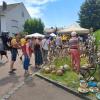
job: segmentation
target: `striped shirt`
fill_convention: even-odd
[[[69,41],[69,45],[70,49],[78,49],[78,47],[79,41],[77,37],[72,37]]]

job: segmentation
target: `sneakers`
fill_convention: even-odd
[[[9,74],[15,74],[15,73],[12,69],[10,72],[9,70]]]
[[[9,74],[15,74],[14,70],[15,71],[18,69],[13,69],[9,71]]]
[[[12,71],[16,71],[18,69],[12,69]]]

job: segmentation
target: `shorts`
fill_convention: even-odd
[[[18,52],[16,48],[12,48],[11,51],[11,59],[12,61],[16,61],[17,55]]]

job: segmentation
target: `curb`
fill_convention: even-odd
[[[45,80],[51,83],[60,88],[61,88],[66,91],[79,97],[84,100],[93,100],[88,97],[78,93],[79,92],[74,91],[71,89],[63,85],[59,82],[53,80],[43,76],[44,75],[41,75],[37,73],[35,75],[40,78]]]

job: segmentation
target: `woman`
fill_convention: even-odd
[[[42,53],[41,43],[41,39],[40,38],[36,38],[35,40],[34,47],[35,59],[35,68],[39,68],[39,66],[43,64]]]
[[[79,46],[79,41],[77,35],[77,33],[76,32],[72,32],[71,35],[71,39],[69,41],[69,45],[71,57],[71,58],[72,63],[71,61],[73,69],[74,71],[75,69],[78,74],[80,70],[80,59]]]

